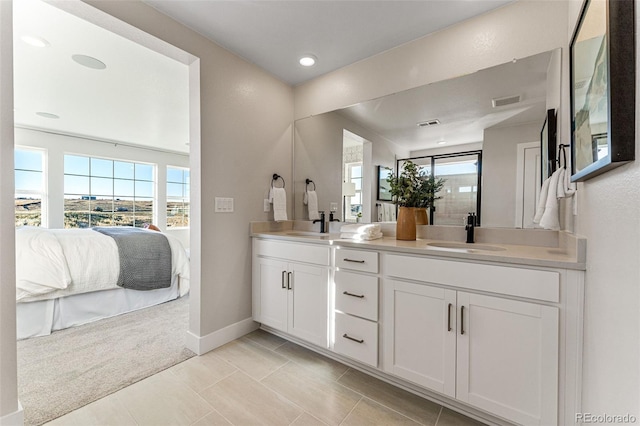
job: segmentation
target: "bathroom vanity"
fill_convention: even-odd
[[[324,234],[288,229],[282,229],[268,232],[259,226],[253,227],[253,318],[265,329],[425,397],[490,423],[540,425],[575,424],[575,413],[579,412],[581,367],[583,284],[585,241],[559,232],[557,241],[538,246],[482,242],[475,244],[429,239],[398,241],[391,237],[365,242],[339,239],[339,234]]]

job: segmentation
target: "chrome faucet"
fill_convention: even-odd
[[[467,223],[465,229],[467,233],[466,238],[466,243],[474,243],[474,229],[477,225],[477,218],[475,214],[476,213],[469,212],[468,215],[467,219]]]
[[[320,222],[320,233],[324,233],[326,232],[325,227],[325,212],[323,211],[319,211],[320,215],[320,219],[313,220],[313,223]]]

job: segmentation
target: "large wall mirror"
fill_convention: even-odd
[[[489,68],[467,75],[419,87],[341,109],[295,121],[294,148],[294,219],[308,220],[307,206],[302,203],[306,178],[315,181],[319,210],[336,210],[335,218],[351,221],[361,217],[364,222],[394,220],[394,206],[378,197],[379,166],[396,170],[398,159],[439,155],[482,150],[482,183],[476,190],[482,191],[482,226],[499,227],[533,227],[532,218],[540,185],[540,132],[548,109],[560,109],[561,49],[556,49]]]

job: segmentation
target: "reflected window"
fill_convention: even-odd
[[[155,165],[75,155],[64,155],[64,228],[84,228],[96,226],[130,226],[141,227],[146,223],[153,223],[155,198]]]
[[[410,160],[418,165],[419,169],[427,176],[432,175],[436,178],[441,178],[445,180],[443,188],[437,195],[439,199],[435,200],[434,205],[430,212],[430,224],[439,225],[463,225],[469,212],[475,212],[480,225],[481,190],[480,192],[482,152],[478,151],[465,152],[428,156],[406,159],[398,161],[398,169],[401,170],[405,161]]]
[[[46,226],[46,217],[44,205],[46,202],[44,165],[45,151],[36,149],[16,148],[14,152],[15,194],[15,226]]]

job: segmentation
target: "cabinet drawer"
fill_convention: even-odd
[[[378,273],[378,253],[373,251],[367,251],[343,248],[338,248],[335,253],[336,258],[335,263],[338,268],[374,273]]]
[[[337,271],[335,274],[335,309],[345,313],[368,319],[376,322],[378,318],[378,278],[374,276],[360,274],[343,271]]]
[[[255,255],[277,258],[300,262],[317,264],[327,266],[330,264],[330,250],[328,246],[305,244],[267,240],[255,239],[253,247]]]
[[[438,284],[447,285],[473,290],[484,291],[554,302],[559,302],[559,286],[560,276],[559,272],[472,263],[449,261],[436,259],[397,255],[386,255],[385,260],[385,275],[395,277]]]
[[[372,366],[377,367],[378,359],[378,323],[336,312],[335,317],[335,336],[334,351],[352,358]]]

